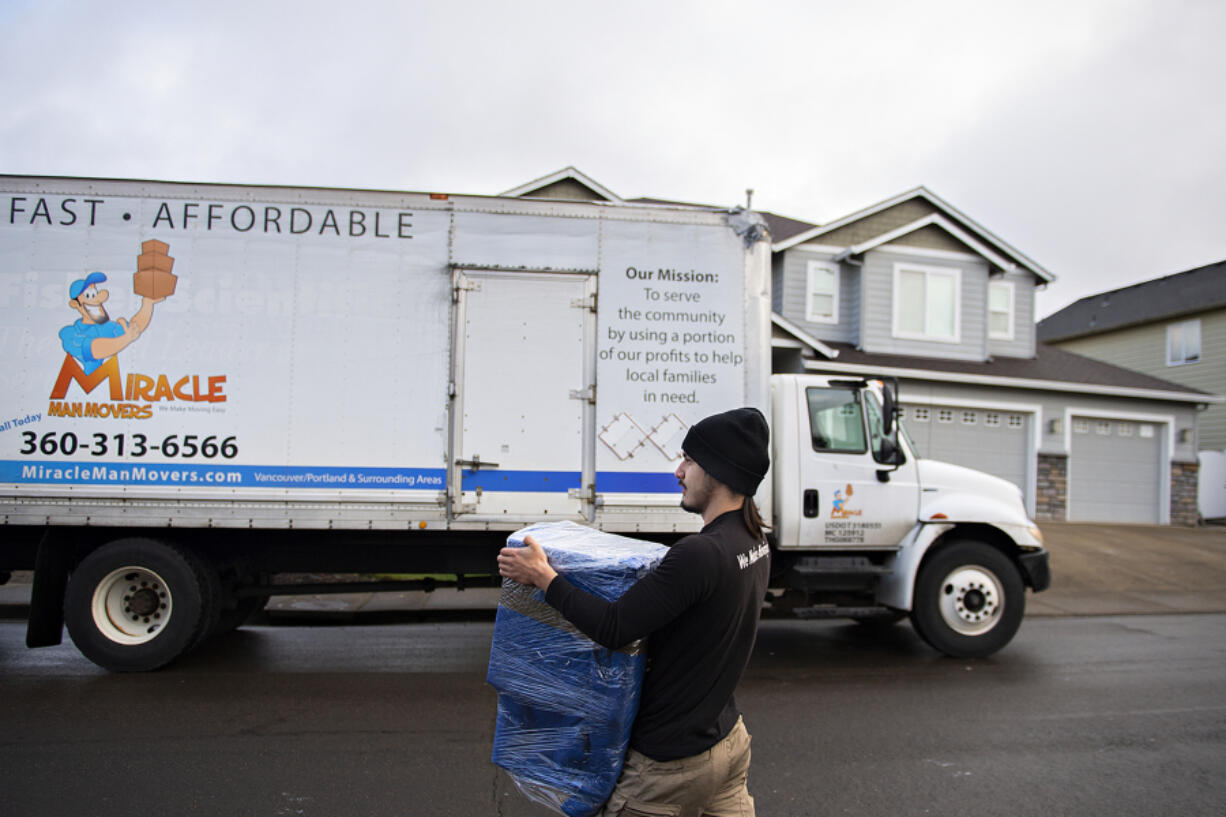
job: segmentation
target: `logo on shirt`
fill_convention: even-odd
[[[761,559],[769,555],[769,546],[765,541],[745,553],[737,554],[737,560],[741,570],[745,570]]]

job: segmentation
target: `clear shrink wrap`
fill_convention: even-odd
[[[646,662],[644,639],[613,651],[594,643],[545,602],[543,590],[504,580],[496,617],[487,681],[499,692],[492,761],[506,770],[526,797],[571,817],[593,815],[606,802],[618,779],[637,709]],[[508,546],[522,546],[524,537],[530,533],[547,554],[551,565],[574,585],[605,600],[614,601],[660,562],[667,549],[660,545],[594,530],[571,522],[537,523],[508,536]]]

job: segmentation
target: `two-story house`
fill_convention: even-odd
[[[1218,395],[1226,394],[1226,260],[1191,270],[1082,298],[1038,323],[1037,333],[1041,342]],[[1226,403],[1210,406],[1199,418],[1197,430],[1197,450],[1226,451]]]
[[[1196,520],[1197,483],[1194,439],[1198,408],[1211,396],[1191,388],[1035,342],[1034,291],[1055,281],[1053,274],[922,186],[822,226],[764,212],[773,239],[773,365],[775,372],[813,372],[898,377],[905,427],[919,453],[1002,476],[1019,486],[1035,519],[1193,524]],[[504,194],[538,198],[591,198],[615,203],[622,200],[571,167]]]

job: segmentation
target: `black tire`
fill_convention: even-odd
[[[214,571],[193,553],[174,544],[141,538],[129,538],[114,541],[89,554],[71,574],[65,598],[65,620],[70,636],[82,654],[101,667],[116,672],[150,671],[166,665],[193,648],[209,631],[217,612],[215,593],[219,584]]]
[[[940,652],[955,658],[981,658],[991,655],[1008,644],[1020,627],[1025,607],[1024,585],[1018,568],[1004,553],[984,543],[964,540],[951,543],[932,554],[924,562],[917,576],[911,616],[913,627],[926,642]]]

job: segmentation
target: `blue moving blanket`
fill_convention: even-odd
[[[612,793],[621,769],[637,709],[646,662],[645,645],[642,640],[613,651],[596,644],[545,603],[543,591],[505,580],[495,623],[487,681],[499,692],[492,761],[507,771],[524,795],[570,817],[586,817],[598,811]],[[667,549],[660,545],[605,533],[570,522],[537,524],[511,534],[507,544],[520,547],[528,533],[543,547],[552,566],[576,586],[612,602],[660,562]]]

